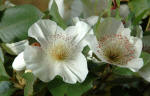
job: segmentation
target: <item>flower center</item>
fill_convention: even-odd
[[[122,65],[127,64],[127,62],[133,59],[134,57],[135,59],[135,52],[134,47],[129,41],[127,38],[127,37],[120,35],[110,35],[112,36],[107,36],[103,38],[99,41],[99,45],[98,47],[103,51],[99,53],[109,62],[113,64],[117,64]]]
[[[57,61],[63,61],[69,58],[71,53],[71,49],[70,51],[71,48],[67,43],[63,42],[55,42],[52,47],[51,49],[50,47],[50,54],[53,59]]]

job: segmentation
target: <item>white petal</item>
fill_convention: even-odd
[[[119,31],[123,32],[121,34],[125,36],[130,36],[131,32],[132,31],[128,28],[124,28],[120,30]]]
[[[55,0],[56,3],[58,8],[59,13],[62,18],[64,17],[64,0]],[[50,0],[49,5],[49,11],[51,11],[52,3],[53,5],[53,0]]]
[[[13,69],[17,71],[20,71],[25,70],[26,64],[24,60],[24,52],[23,52],[19,54],[15,59],[12,65]]]
[[[108,62],[102,57],[104,56],[101,56],[99,52],[103,51],[99,48],[98,47],[99,45],[97,40],[95,36],[93,35],[89,35],[86,37],[86,41],[87,41],[90,48],[96,55],[97,56],[99,56],[97,57],[103,61],[104,62]]]
[[[9,48],[8,54],[9,53],[12,55],[17,55],[23,51],[24,51],[25,47],[29,45],[29,44],[28,40],[24,40],[17,42],[9,44],[10,43],[2,44],[2,45],[5,49],[6,47],[8,51]]]
[[[38,21],[29,28],[28,35],[31,37],[35,38],[41,45],[45,43],[47,43],[48,40],[50,35],[54,35],[56,31],[57,25],[55,22],[47,19],[45,20],[40,20]]]
[[[81,21],[80,21],[78,22],[77,22],[76,26],[78,35],[77,36],[75,40],[77,42],[79,42],[84,39],[88,32],[90,32],[90,28],[92,28],[87,24]]]
[[[73,17],[72,20],[74,24],[75,24],[80,21],[79,17]]]
[[[87,63],[86,59],[82,53],[79,53],[77,57],[74,58],[76,59],[68,61],[64,66],[61,67],[63,67],[60,73],[62,73],[60,75],[63,79],[65,82],[70,83],[76,83],[78,81],[79,82],[83,82],[85,79],[88,73]]]
[[[136,37],[131,36],[129,37],[129,41],[132,45],[133,43],[133,45],[135,49],[135,55],[137,58],[141,55],[143,44],[142,45],[142,40],[141,39]]]
[[[142,50],[142,44],[143,46],[142,41],[142,40],[138,38],[137,39],[134,45],[135,47],[136,53],[138,58],[141,54]]]
[[[44,82],[47,82],[51,80],[58,74],[59,71],[59,67],[57,63],[56,65],[55,62],[50,62],[50,60],[48,60],[52,58],[48,58],[47,58],[46,54],[44,54],[43,50],[39,47],[28,46],[25,51],[24,53],[24,57],[26,64],[27,69],[32,70],[33,74],[38,77],[38,78]]]
[[[90,16],[92,17],[87,17],[89,18],[82,20],[88,23],[89,25],[94,26],[97,22],[99,17],[97,16]]]
[[[127,67],[128,68],[134,72],[137,72],[141,67],[142,69],[143,63],[143,59],[141,58],[137,58],[135,59],[134,59],[128,62],[128,64],[123,66],[123,67]]]
[[[98,36],[99,40],[101,37],[107,36],[105,35],[116,34],[122,32],[124,27],[121,21],[114,18],[108,18],[106,19],[102,22],[100,28],[99,26]]]
[[[91,27],[87,24],[81,21],[78,21],[75,26],[71,26],[66,29],[65,31],[67,36],[69,36],[74,37],[69,40],[73,40],[71,41],[75,43],[73,44],[76,44],[83,43],[81,45],[83,46],[81,47],[85,47],[87,44],[84,38],[86,37],[88,33],[90,33],[92,31],[93,32],[91,28],[91,31],[90,30]]]

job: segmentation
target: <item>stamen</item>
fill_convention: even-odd
[[[133,59],[134,57],[135,59],[135,51],[134,47],[129,41],[127,38],[128,37],[123,36],[119,34],[114,34],[116,35],[108,35],[99,40],[99,44],[98,46],[102,51],[103,52],[97,51],[98,52],[105,58],[105,59],[111,63],[116,64],[122,65],[127,64],[127,62]]]

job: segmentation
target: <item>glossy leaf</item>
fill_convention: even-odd
[[[123,68],[115,66],[114,65],[113,72],[114,74],[127,76],[131,76],[135,73],[133,72],[127,68]]]
[[[4,42],[13,42],[22,40],[27,38],[27,36],[28,28],[35,22],[39,19],[42,18],[43,14],[44,13],[42,13],[35,7],[31,5],[20,5],[22,6],[18,6],[10,8],[9,8],[5,11],[0,23],[0,39]]]
[[[92,83],[93,77],[90,76],[88,77],[87,78],[83,83],[71,84],[64,83],[60,78],[57,78],[49,83],[48,86],[49,91],[51,92],[53,96],[65,96],[63,95],[72,96],[80,96],[85,92],[91,88],[92,88]]]

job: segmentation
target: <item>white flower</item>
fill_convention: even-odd
[[[80,21],[74,26],[68,27],[65,31],[61,28],[54,22],[50,20],[39,20],[39,21],[32,25],[29,30],[28,34],[29,36],[34,38],[39,42],[41,46],[40,47],[36,46],[27,46],[24,52],[24,59],[26,66],[26,68],[32,71],[34,75],[38,77],[41,81],[47,82],[54,79],[55,76],[58,75],[62,77],[65,82],[70,83],[83,82],[85,79],[88,73],[87,63],[86,59],[82,53],[82,51],[84,47],[84,45],[82,41],[85,36],[89,30],[89,26],[85,23]]]
[[[142,40],[139,38],[130,36],[130,29],[128,28],[124,28],[123,24],[121,23],[122,22],[113,18],[108,18],[102,22],[100,27],[99,28],[97,39],[94,35],[89,35],[87,38],[87,42],[89,42],[89,46],[92,50],[102,61],[107,63],[116,65],[121,67],[125,67],[130,69],[135,72],[136,71],[138,71],[143,65],[143,59],[139,57],[141,53],[142,47]]]

